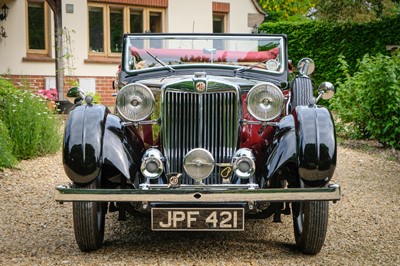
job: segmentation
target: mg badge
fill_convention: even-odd
[[[205,92],[206,88],[206,84],[203,82],[197,82],[196,85],[196,91],[199,92]]]

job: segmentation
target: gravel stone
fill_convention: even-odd
[[[291,216],[283,216],[282,223],[273,223],[272,219],[262,220],[246,220],[245,232],[151,232],[150,227],[150,217],[129,217],[127,221],[119,222],[117,213],[111,213],[106,215],[106,231],[104,247],[97,251],[88,253],[81,252],[75,242],[72,221],[72,210],[71,203],[59,204],[54,201],[55,186],[69,182],[63,171],[60,152],[54,155],[21,162],[17,169],[0,171],[0,265],[222,265],[395,265],[400,265],[400,187],[399,183],[400,163],[373,153],[340,145],[338,149],[338,163],[333,182],[339,183],[342,188],[343,197],[337,204],[330,203],[330,214],[327,238],[321,252],[315,256],[309,256],[299,253],[295,248]]]

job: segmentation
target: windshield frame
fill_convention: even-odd
[[[146,34],[125,34],[123,43],[124,55],[122,59],[122,69],[128,76],[146,74],[154,72],[165,72],[166,68],[170,73],[171,67],[175,71],[191,69],[197,69],[201,68],[210,69],[218,69],[232,71],[234,76],[245,76],[247,72],[249,75],[257,73],[265,75],[282,76],[286,76],[288,68],[287,61],[287,44],[286,35],[270,34],[169,34],[144,33]],[[279,53],[280,67],[280,71],[272,71],[255,67],[252,64],[247,67],[239,64],[235,65],[231,64],[222,64],[215,61],[212,63],[207,62],[184,64],[173,64],[166,66],[161,64],[158,66],[140,69],[130,69],[130,59],[131,55],[130,48],[130,42],[132,39],[151,40],[209,40],[223,39],[230,40],[239,40],[239,41],[251,39],[255,41],[268,41],[275,40],[279,41],[279,49],[282,49]],[[238,69],[240,73],[235,73]],[[152,48],[147,49],[151,50]]]

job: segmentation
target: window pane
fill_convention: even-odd
[[[130,10],[130,32],[133,33],[143,33],[143,13],[142,11],[134,10]]]
[[[89,7],[89,51],[94,52],[104,52],[104,44],[103,39],[104,41],[103,20],[103,8],[101,7]]]
[[[213,18],[213,33],[224,33],[224,16],[220,15],[214,15]]]
[[[150,12],[150,31],[153,33],[161,33],[162,31],[162,13],[160,12]]]
[[[215,15],[214,13],[213,18],[213,33],[223,33],[225,32],[224,21],[224,16],[222,15]],[[223,40],[214,40],[213,42],[214,48],[216,48],[218,50],[224,50],[225,48],[225,46]]]
[[[111,9],[110,12],[110,46],[111,52],[117,52],[115,53],[121,52],[122,45],[123,25],[123,11],[120,9]]]
[[[39,49],[44,50],[46,49],[45,40],[45,34],[44,7],[44,3],[28,3],[28,27],[29,49]]]
[[[161,33],[162,31],[162,13],[160,12],[150,12],[150,32],[153,33]],[[161,40],[151,40],[150,43],[151,48],[162,48],[162,45]]]

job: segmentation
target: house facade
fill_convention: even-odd
[[[62,14],[63,34],[65,90],[74,85],[79,85],[83,90],[101,95],[101,103],[108,105],[114,105],[112,82],[115,77],[121,58],[121,37],[124,32],[142,33],[146,32],[183,33],[249,33],[265,19],[265,14],[255,0],[77,0],[62,0]],[[27,85],[36,89],[49,89],[55,87],[55,66],[54,25],[53,12],[45,0],[7,0],[0,2],[0,7],[5,3],[9,9],[7,18],[0,22],[0,75],[8,77],[17,85]]]

